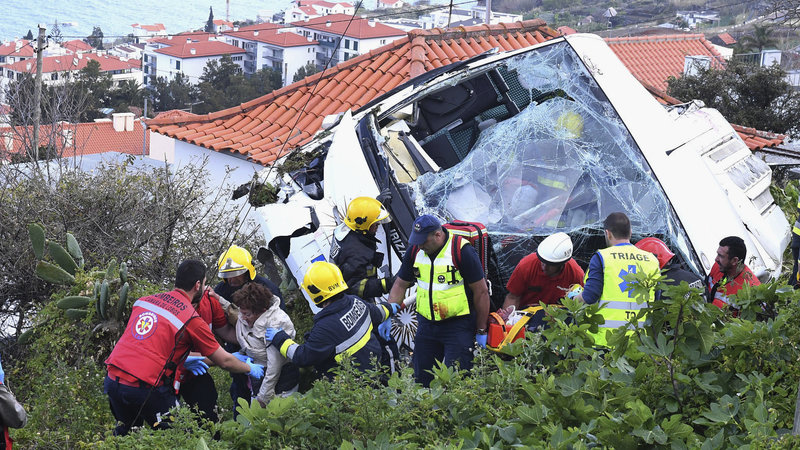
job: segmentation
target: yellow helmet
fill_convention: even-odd
[[[314,303],[319,305],[331,297],[347,289],[347,285],[343,277],[341,270],[334,264],[324,261],[317,261],[312,264],[306,273],[303,280],[302,286]]]
[[[378,200],[370,197],[356,197],[348,206],[345,219],[345,223],[350,229],[361,233],[365,233],[376,223],[384,223],[389,221],[389,213]]]
[[[582,117],[578,113],[571,111],[567,111],[560,115],[557,120],[557,129],[562,130],[566,135],[568,139],[576,139],[581,137],[584,129],[584,122]]]
[[[251,255],[246,249],[233,244],[226,252],[221,255],[218,261],[218,277],[226,279],[235,277],[243,274],[249,271],[250,279],[255,279],[256,274]]]

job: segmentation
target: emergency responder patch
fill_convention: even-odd
[[[141,313],[136,320],[132,329],[133,337],[139,340],[142,340],[150,337],[157,326],[158,316],[151,312],[147,311]]]
[[[438,283],[445,283],[446,279],[444,275],[439,275],[437,279]]]

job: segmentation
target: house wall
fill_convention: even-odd
[[[310,62],[312,63],[315,61],[317,45],[309,45],[307,46],[301,46],[284,48],[284,56],[282,70],[283,87],[292,83],[294,76],[300,68]]]

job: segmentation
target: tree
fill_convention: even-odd
[[[54,23],[50,33],[50,38],[52,38],[55,43],[60,44],[63,42],[63,38],[61,30],[57,20]]]
[[[196,99],[196,90],[182,73],[177,73],[174,79],[168,81],[163,77],[159,77],[152,83],[153,89],[153,93],[152,97],[154,110],[159,111],[166,111],[176,109],[184,109]]]
[[[695,99],[701,100],[709,107],[717,109],[726,119],[736,124],[774,132],[796,136],[800,135],[800,92],[793,90],[792,86],[785,80],[785,73],[779,66],[761,67],[747,63],[741,60],[732,59],[724,70],[712,69],[702,70],[695,75],[678,78],[670,77],[668,91],[669,95],[686,101]]]
[[[312,62],[310,62],[305,65],[298,69],[298,70],[293,77],[293,82],[299,81],[305,78],[318,72],[316,64]]]
[[[204,31],[208,33],[213,33],[214,31],[214,21],[213,10],[211,6],[209,8],[210,11],[208,19],[205,26]]]
[[[103,50],[103,40],[104,34],[99,26],[95,26],[91,34],[86,38],[86,42],[93,47],[99,50]]]
[[[103,116],[99,109],[109,106],[111,101],[111,91],[113,82],[110,74],[101,71],[101,67],[99,62],[95,60],[90,60],[86,66],[78,72],[75,82],[79,89],[85,92],[88,99],[85,111],[81,115],[79,121],[84,122],[92,121]]]
[[[754,51],[760,53],[765,48],[771,47],[775,46],[777,42],[775,38],[772,34],[774,30],[770,26],[766,25],[763,26],[755,25],[752,34],[743,36],[739,41],[742,47],[748,51],[752,52]]]
[[[29,41],[30,41],[34,39],[33,34],[30,28],[27,33],[23,38]]]

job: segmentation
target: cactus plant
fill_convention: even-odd
[[[116,318],[119,322],[123,320],[124,314],[127,304],[128,294],[130,286],[128,282],[125,282],[121,288],[119,292],[119,299],[116,314]]]
[[[78,266],[82,268],[84,264],[84,260],[81,249],[76,239],[72,233],[66,232],[66,249],[77,264]]]
[[[30,328],[24,332],[18,337],[17,342],[20,345],[26,345],[32,340],[34,332],[34,328]]]
[[[88,311],[84,309],[67,309],[65,312],[66,317],[70,319],[76,320],[80,320],[86,317],[88,313]]]
[[[41,260],[37,263],[36,270],[36,275],[43,280],[55,284],[70,284],[74,283],[74,276],[62,268],[46,261]]]
[[[64,310],[71,309],[75,309],[84,308],[90,304],[92,300],[91,298],[83,296],[68,296],[58,301],[56,305],[59,308]]]
[[[44,256],[45,244],[45,232],[44,228],[40,225],[35,223],[31,223],[28,227],[29,234],[33,249],[35,255],[37,260],[41,260]]]
[[[108,280],[104,280],[100,288],[100,292],[98,300],[99,305],[100,319],[107,320],[108,317],[106,312],[107,310],[109,295],[109,285]]]
[[[119,266],[120,282],[124,284],[128,281],[128,276],[127,265],[124,261],[122,262],[121,262]]]
[[[48,240],[47,242],[49,254],[58,265],[63,269],[73,275],[77,272],[78,266],[72,256],[58,243]]]

